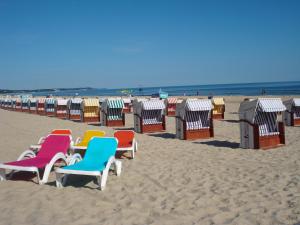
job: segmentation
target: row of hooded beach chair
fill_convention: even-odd
[[[299,117],[300,113],[299,100],[293,99],[282,103],[281,99],[273,98],[259,98],[255,100],[242,102],[239,114],[240,115],[241,147],[246,148],[266,148],[272,146],[271,142],[275,145],[285,144],[284,125],[297,125],[300,121]],[[176,128],[176,137],[180,139],[190,140],[214,137],[214,131],[213,120],[215,107],[213,102],[219,102],[220,106],[225,101],[206,99],[185,99],[176,104],[175,118]],[[164,131],[166,127],[165,112],[166,114],[166,105],[164,101],[156,99],[136,99],[133,101],[134,123],[134,130],[139,133],[156,132]],[[120,109],[124,107],[124,102],[119,102],[115,99],[108,99],[103,105],[101,112],[102,125],[111,126],[116,126],[120,127],[125,125],[125,118]],[[279,121],[281,113],[283,115],[282,122]],[[267,105],[276,106],[274,110]]]

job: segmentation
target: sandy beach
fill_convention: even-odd
[[[167,117],[167,129],[165,133],[142,134],[136,134],[139,145],[139,150],[134,161],[122,156],[123,169],[120,177],[110,174],[105,191],[98,190],[93,177],[71,176],[66,186],[62,189],[55,188],[55,173],[51,174],[50,181],[45,185],[38,185],[35,178],[31,179],[28,174],[18,173],[13,179],[0,183],[0,224],[127,224],[199,224],[203,225],[207,224],[278,225],[296,224],[300,222],[300,127],[286,127],[286,146],[266,151],[260,150],[247,150],[239,148],[239,135],[238,110],[239,104],[243,97],[225,97],[226,101],[225,121],[214,121],[215,131],[215,137],[211,139],[192,141],[186,141],[175,139],[175,118]],[[86,129],[100,129],[106,131],[108,136],[112,136],[114,129],[78,123],[70,121],[18,112],[7,111],[0,109],[0,162],[16,160],[18,156],[32,144],[36,143],[40,137],[45,135],[55,128],[72,129],[74,139],[82,134]],[[133,114],[126,114],[126,128],[133,128]]]

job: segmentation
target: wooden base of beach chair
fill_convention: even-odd
[[[167,116],[175,116],[175,111],[167,111]]]
[[[165,126],[162,124],[149,124],[147,125],[142,125],[141,129],[141,133],[145,133],[160,132],[165,131]]]
[[[255,125],[253,130],[254,144],[254,149],[262,149],[267,150],[267,149],[279,147],[285,144],[285,128],[283,122],[279,122],[278,125],[279,134],[278,135],[260,136],[259,135],[259,130],[258,125]]]
[[[35,110],[30,110],[29,112],[32,114],[36,114],[38,112]]]
[[[68,118],[67,113],[58,113],[57,112],[56,117],[62,119],[67,119]]]
[[[23,111],[22,110],[18,108],[19,109],[14,110],[18,112],[19,112]]]
[[[107,120],[106,122],[106,126],[111,127],[121,127],[125,126],[125,121],[121,120]]]
[[[79,115],[69,115],[69,120],[76,121],[81,121],[81,116]]]
[[[20,111],[24,112],[29,113],[29,109],[23,109]]]
[[[184,140],[190,140],[203,139],[207,139],[213,137],[213,135],[211,131],[212,130],[208,128],[206,129],[190,130],[185,130],[184,133]]]
[[[95,123],[100,122],[100,117],[84,117],[82,122],[91,123]]]
[[[55,116],[55,113],[53,112],[46,112],[46,116],[53,117]]]
[[[213,114],[213,119],[219,120],[224,119],[224,113],[220,114],[222,113],[218,114]]]
[[[259,145],[261,149],[265,150],[273,148],[282,146],[283,145],[280,140],[280,136],[278,135],[274,135],[270,136],[265,136],[259,137]]]
[[[293,122],[293,126],[300,126],[300,119],[294,119]]]

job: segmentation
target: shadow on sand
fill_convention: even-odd
[[[134,128],[133,127],[123,128],[125,127],[121,128],[117,127],[111,127],[115,130],[134,130]]]
[[[37,181],[36,174],[31,172],[25,171],[17,171],[19,172],[15,172],[11,175],[12,174],[7,174],[6,176],[8,180],[15,181],[27,181],[35,183],[37,183]],[[41,178],[43,174],[44,173],[39,173],[42,174],[41,176]]]
[[[240,144],[235,142],[224,141],[212,140],[214,141],[198,142],[193,142],[197,144],[202,144],[210,146],[221,147],[229,148],[234,149],[238,149]]]
[[[239,123],[239,120],[223,120],[223,121],[231,123]]]
[[[99,187],[93,188],[86,185],[92,182],[95,184],[97,183],[96,177],[92,176],[76,175],[69,174],[67,180],[67,181],[64,187],[69,187],[67,186],[78,188],[86,188],[94,190],[99,189]],[[56,181],[52,181],[48,183],[46,183],[50,186],[56,186]]]
[[[85,123],[88,125],[100,127],[101,125],[100,121],[99,123]]]
[[[174,139],[175,138],[175,134],[169,133],[155,133],[153,134],[147,134],[150,136],[163,138],[168,139]]]

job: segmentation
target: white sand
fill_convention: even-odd
[[[215,138],[193,142],[174,139],[175,125],[174,118],[167,117],[167,129],[165,133],[137,135],[139,150],[134,160],[122,159],[123,167],[121,177],[109,176],[105,192],[98,190],[92,178],[73,176],[69,179],[67,187],[58,190],[55,186],[54,173],[50,178],[50,182],[42,186],[35,183],[37,179],[0,182],[0,224],[161,224],[267,224],[295,224],[300,221],[300,127],[286,127],[286,134],[287,146],[267,151],[258,150],[245,150],[239,148],[239,128],[237,111],[241,98],[233,97],[227,97],[225,121],[215,121]],[[36,143],[40,136],[45,135],[54,128],[67,128],[72,129],[74,138],[83,134],[86,129],[102,129],[112,136],[113,128],[100,127],[24,113],[0,110],[0,162],[15,160],[22,151],[27,149],[30,144]],[[131,114],[126,116],[127,127],[133,127],[133,119]],[[14,178],[24,178],[24,174],[20,174]]]

